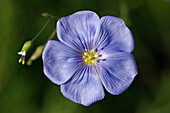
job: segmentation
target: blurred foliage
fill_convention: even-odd
[[[170,36],[170,0],[15,0],[0,0],[0,79],[0,113],[88,113],[155,113],[170,113]],[[16,54],[20,50],[24,42],[31,39],[35,36],[47,20],[47,19],[41,16],[41,13],[48,12],[60,18],[81,10],[91,10],[96,12],[101,17],[105,15],[110,15],[122,18],[131,30],[135,40],[135,49],[133,53],[136,60],[139,72],[131,86],[125,92],[118,96],[113,96],[106,92],[106,95],[104,99],[87,107],[75,103],[65,98],[61,93],[59,87],[51,82],[43,73],[43,67],[41,58],[33,62],[32,66],[23,66],[18,63],[19,56]],[[37,45],[43,44],[55,28],[56,21],[53,21],[34,43],[33,47],[27,54],[27,61]],[[57,39],[56,35],[54,39]]]

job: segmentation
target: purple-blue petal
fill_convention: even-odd
[[[59,85],[64,83],[70,79],[80,66],[81,64],[82,66],[82,60],[83,62],[81,55],[73,50],[73,49],[69,47],[63,43],[58,41],[50,40],[46,45],[43,52],[42,59],[43,57],[44,71],[45,75],[54,83]]]
[[[125,24],[123,20],[119,18],[111,16],[105,16],[101,18],[101,25],[100,29],[95,37],[95,44],[96,48],[101,49],[99,48],[104,48],[109,45],[114,46],[114,50],[116,51],[131,52],[133,51],[134,47],[134,42],[133,37],[130,31],[126,25]]]
[[[60,41],[61,41],[69,46],[70,46],[78,51],[79,50],[84,51],[84,49],[91,49],[92,44],[94,36],[95,36],[96,32],[100,25],[100,20],[97,14],[91,11],[81,11],[76,13],[75,13],[69,16],[61,18],[57,23],[57,35]]]
[[[68,82],[62,85],[61,86],[61,91],[64,96],[69,99],[75,102],[79,103],[83,105],[88,106],[91,104],[104,98],[104,90],[101,82],[93,66],[84,65],[82,68],[80,68]]]
[[[117,95],[121,93],[129,87],[132,82],[134,78],[137,74],[137,69],[135,61],[132,55],[133,54],[122,52],[124,53],[111,54],[107,56],[105,55],[106,60],[99,63],[98,62],[97,69],[99,74],[102,82],[104,86],[108,92],[114,95]]]

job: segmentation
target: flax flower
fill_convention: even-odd
[[[57,36],[60,41],[50,40],[46,45],[43,52],[43,56],[44,72],[47,77],[54,83],[60,86],[62,94],[67,98],[73,101],[87,106],[91,104],[104,98],[104,88],[110,93],[114,95],[119,95],[129,87],[137,73],[137,69],[136,64],[134,58],[131,53],[134,48],[134,41],[132,35],[130,31],[125,24],[122,19],[116,17],[110,16],[105,16],[100,19],[97,14],[91,11],[81,11],[66,17],[61,18],[57,23]]]

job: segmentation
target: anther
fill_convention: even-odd
[[[99,56],[95,54],[94,57],[95,58]]]
[[[89,60],[87,59],[84,61],[87,62]]]
[[[93,64],[94,62],[94,60],[90,60],[92,61]]]
[[[84,55],[87,56],[87,53],[85,51]]]

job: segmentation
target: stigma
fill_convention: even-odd
[[[83,59],[85,64],[95,64],[97,62],[99,55],[97,54],[98,53],[93,50],[95,49],[92,49],[88,51],[87,50],[86,48],[85,51],[83,54]]]

